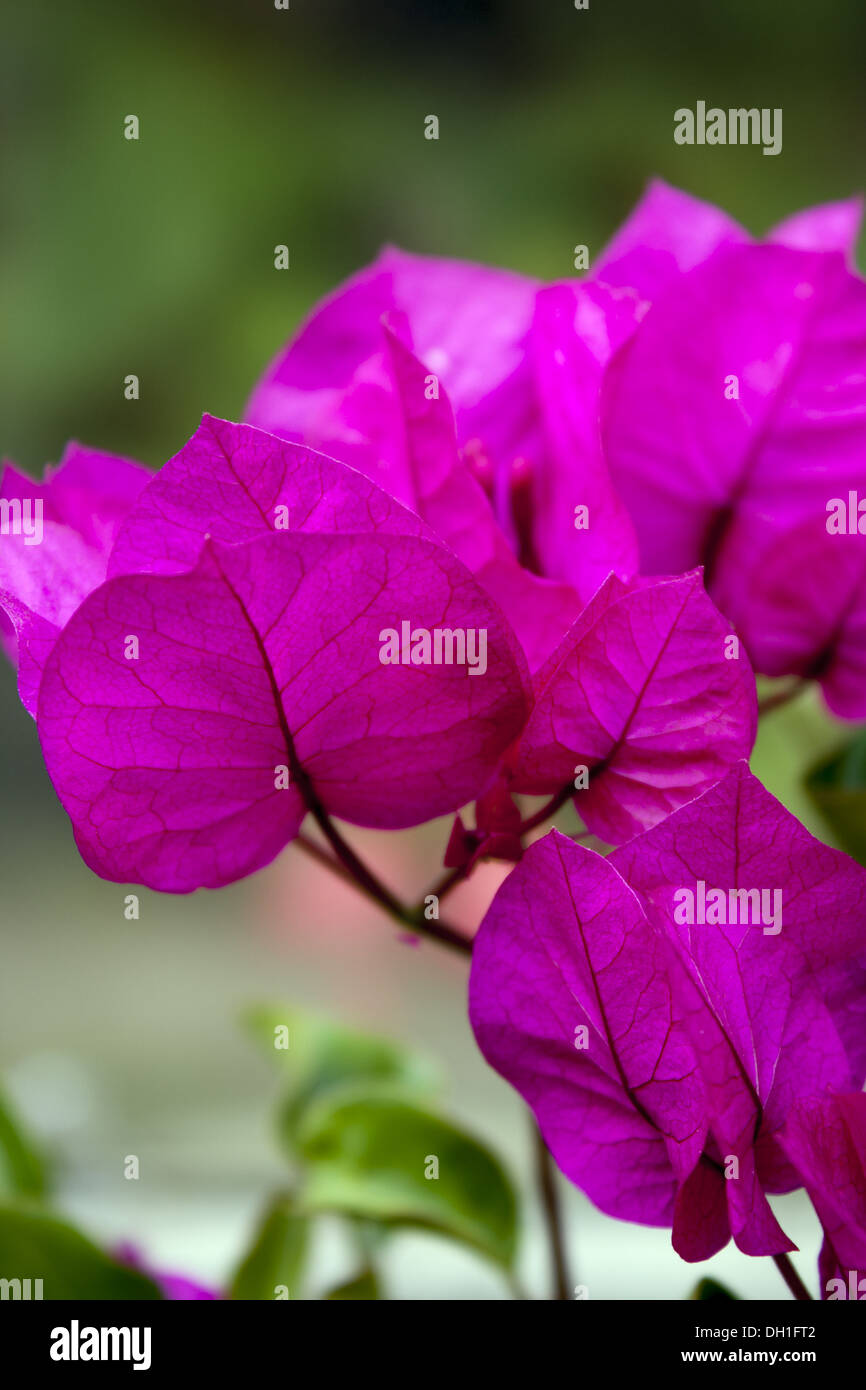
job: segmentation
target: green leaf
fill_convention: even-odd
[[[367,1267],[350,1280],[336,1287],[324,1296],[326,1300],[361,1300],[370,1301],[382,1299],[381,1287],[375,1272],[372,1268]]]
[[[690,1301],[739,1301],[739,1296],[733,1293],[724,1285],[712,1278],[706,1277],[698,1282],[690,1296]]]
[[[391,1083],[410,1095],[428,1096],[439,1085],[439,1075],[431,1063],[390,1040],[349,1029],[317,1015],[289,1007],[265,1006],[248,1011],[245,1020],[251,1032],[284,1069],[290,1085],[280,1116],[281,1132],[291,1145],[305,1108],[326,1092],[351,1082],[371,1081]]]
[[[842,748],[823,760],[807,774],[805,784],[808,794],[827,822],[838,844],[862,863],[866,863],[866,729]]]
[[[162,1296],[155,1284],[147,1277],[118,1263],[71,1226],[38,1210],[16,1207],[0,1206],[0,1274],[8,1280],[42,1280],[42,1295],[45,1300],[156,1300]]]
[[[278,1286],[285,1286],[291,1299],[299,1297],[303,1270],[308,1246],[310,1221],[297,1212],[292,1196],[282,1195],[270,1202],[250,1248],[237,1268],[230,1285],[230,1298],[234,1300],[274,1300]]]
[[[0,1097],[0,1194],[7,1197],[14,1196],[40,1198],[45,1195],[47,1185],[45,1165],[40,1155],[16,1122],[6,1103]]]
[[[308,1111],[298,1134],[298,1146],[308,1166],[300,1201],[310,1211],[334,1211],[396,1225],[407,1225],[440,1231],[472,1246],[507,1268],[512,1261],[516,1242],[517,1203],[511,1183],[497,1158],[481,1143],[448,1122],[420,1108],[399,1095],[353,1089],[326,1096]]]

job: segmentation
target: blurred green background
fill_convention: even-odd
[[[34,474],[72,438],[158,466],[184,443],[205,410],[237,419],[254,380],[317,298],[390,241],[415,250],[509,265],[544,278],[570,274],[576,242],[598,251],[654,174],[719,203],[757,233],[795,208],[864,189],[866,11],[861,0],[827,0],[820,6],[738,0],[714,4],[597,0],[578,13],[570,0],[400,0],[293,0],[285,13],[266,0],[150,0],[149,5],[3,3],[0,297],[5,348],[0,384],[3,452]],[[283,1173],[267,1127],[274,1080],[235,1027],[238,1010],[261,997],[316,1004],[425,1048],[444,1062],[452,1111],[487,1137],[526,1188],[530,1147],[520,1103],[477,1057],[465,1018],[463,965],[403,945],[351,896],[329,888],[294,850],[257,878],[222,893],[175,900],[144,894],[141,922],[124,921],[121,887],[100,882],[82,866],[43,770],[36,737],[5,667],[0,673],[0,872],[2,876],[2,1059],[7,1085],[56,1158],[65,1206],[101,1239],[134,1239],[154,1258],[219,1283],[242,1247],[257,1209]],[[569,1193],[575,1273],[595,1297],[683,1297],[700,1273],[672,1256],[666,1234],[609,1222]],[[842,736],[810,698],[767,722],[754,768],[825,839],[829,835],[798,789],[803,767]],[[431,1236],[404,1236],[389,1255],[390,1292],[398,1297],[501,1297],[501,1280],[477,1261]],[[673,110],[696,103],[784,108],[784,150],[774,159],[751,147],[693,148],[673,145]],[[412,895],[436,873],[445,826],[410,837],[359,837],[392,881]],[[726,1252],[711,1268],[745,1295],[784,1296],[773,1266]],[[796,1197],[783,1208],[804,1249],[799,1268],[812,1280],[816,1229]],[[529,1283],[540,1287],[545,1255],[532,1207],[523,1265]],[[316,1256],[324,1276],[342,1267],[339,1240],[326,1236]],[[483,884],[457,904],[467,923],[484,908]],[[125,1154],[141,1154],[142,1180],[122,1180]],[[291,271],[273,270],[274,244],[289,244]],[[141,140],[123,139],[124,116],[139,116]],[[126,374],[140,376],[141,399],[124,400]],[[439,116],[439,142],[423,139],[424,117]]]

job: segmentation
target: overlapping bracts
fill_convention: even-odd
[[[739,764],[715,787],[605,859],[554,831],[532,846],[500,890],[480,928],[473,955],[469,1016],[484,1056],[526,1097],[559,1164],[605,1212],[628,1219],[672,1227],[674,1246],[686,1260],[706,1260],[732,1237],[747,1255],[777,1254],[794,1248],[771,1212],[766,1195],[799,1186],[797,1107],[803,1101],[861,1087],[866,1076],[866,1045],[862,1025],[866,970],[866,871],[843,854],[820,844]],[[677,909],[682,894],[701,882],[738,905],[760,887],[779,892],[784,920],[778,933],[755,913],[717,911],[696,922]]]
[[[447,860],[468,870],[480,854],[520,861],[526,832],[515,797],[544,794],[555,808],[573,796],[587,829],[618,850],[604,859],[555,833],[530,848],[500,891],[478,935],[472,974],[471,1017],[483,1053],[527,1098],[562,1169],[611,1215],[670,1226],[684,1259],[705,1259],[732,1237],[749,1255],[791,1249],[766,1198],[805,1182],[826,1229],[822,1284],[860,1278],[863,1254],[861,1091],[866,1067],[866,873],[811,838],[746,771],[756,727],[755,670],[818,680],[834,713],[866,718],[866,287],[852,268],[861,207],[853,200],[797,213],[758,243],[722,212],[656,182],[585,278],[544,285],[517,274],[388,250],[318,307],[253,391],[244,425],[206,416],[192,439],[154,475],[129,460],[73,446],[41,485],[9,466],[0,485],[0,635],[17,665],[22,702],[36,720],[49,772],[87,864],[104,877],[179,893],[229,883],[267,864],[313,815],[384,829],[413,826],[476,801],[476,830],[455,819]],[[772,915],[744,921],[719,905],[754,901]]]

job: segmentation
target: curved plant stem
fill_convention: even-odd
[[[424,904],[414,910],[402,903],[361,859],[343,838],[326,813],[315,807],[311,812],[335,853],[331,856],[307,836],[298,836],[296,842],[306,853],[346,881],[350,881],[381,908],[392,920],[414,932],[425,935],[464,954],[471,954],[472,946],[471,940],[445,921],[427,919],[424,915]]]
[[[422,914],[427,896],[435,896],[441,901],[452,889],[469,876],[471,867],[468,863],[458,867],[448,870],[430,887],[422,900],[414,910],[416,914]]]
[[[788,1255],[784,1253],[775,1255],[772,1258],[794,1298],[799,1301],[813,1301],[811,1295],[793,1266]]]
[[[300,832],[296,837],[294,843],[300,848],[311,858],[348,882],[354,882],[351,876],[341,863],[331,854],[310,837]]]
[[[570,1300],[571,1288],[566,1262],[561,1206],[556,1184],[556,1170],[546,1144],[537,1125],[533,1119],[537,1179],[549,1242],[552,1274],[553,1300]]]
[[[567,783],[536,812],[521,823],[519,828],[521,836],[536,828],[555,815],[558,810],[567,802],[574,793],[574,789],[571,783]]]

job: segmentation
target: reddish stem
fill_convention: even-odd
[[[519,828],[519,834],[523,836],[553,817],[556,813],[574,795],[574,789],[571,783],[567,783],[536,812],[522,822]]]
[[[784,1253],[772,1257],[795,1300],[802,1301],[813,1301],[811,1295],[792,1264],[788,1255]]]
[[[561,1207],[556,1182],[556,1169],[539,1127],[533,1122],[536,1156],[536,1169],[539,1191],[547,1229],[550,1252],[553,1288],[552,1297],[557,1300],[569,1300],[572,1293],[566,1265],[565,1245]]]
[[[298,843],[305,852],[345,880],[351,881],[396,922],[414,932],[425,935],[464,954],[471,954],[472,944],[468,938],[445,921],[426,919],[423,904],[412,910],[399,900],[363,862],[343,837],[320,807],[314,806],[311,813],[334,851],[334,859],[307,837],[298,837]]]

